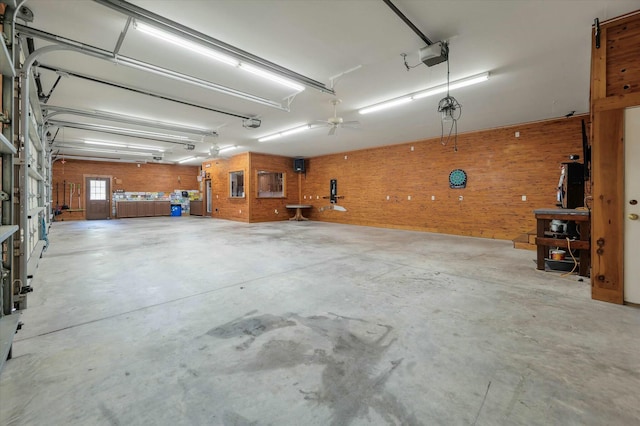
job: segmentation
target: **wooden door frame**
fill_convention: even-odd
[[[640,105],[640,92],[613,94],[607,93],[608,83],[619,91],[620,83],[620,75],[612,75],[621,71],[607,64],[608,49],[614,44],[619,56],[621,52],[634,53],[638,46],[626,41],[633,38],[623,36],[622,32],[635,27],[629,24],[640,22],[640,12],[632,13],[600,24],[600,46],[596,46],[595,28],[592,29],[591,79],[592,155],[592,190],[591,273],[592,299],[621,304],[624,303],[624,213],[625,194],[624,169],[625,164],[624,151],[624,112],[626,108]],[[637,55],[629,55],[629,70],[638,63]]]
[[[109,193],[107,194],[108,202],[108,212],[107,219],[112,219],[113,205],[112,195],[113,179],[112,175],[83,174],[83,182],[86,186],[87,179],[97,178],[98,179],[109,179]],[[85,204],[84,215],[86,221],[86,216],[89,199],[89,191],[85,187],[85,193],[84,200]]]
[[[203,182],[203,198],[204,202],[203,209],[203,216],[209,215],[213,217],[213,203],[212,196],[213,190],[212,179],[204,177]],[[211,195],[207,191],[207,184],[208,182],[211,189]],[[208,211],[208,203],[211,203],[211,211]],[[211,198],[211,200],[208,199]]]

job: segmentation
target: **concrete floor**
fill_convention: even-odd
[[[510,242],[313,222],[248,224],[204,218],[184,217],[53,223],[50,246],[40,264],[22,321],[26,324],[16,337],[13,356],[0,375],[0,424],[17,425],[629,425],[640,424],[640,309],[591,301],[588,281],[535,270],[534,252],[512,249]]]

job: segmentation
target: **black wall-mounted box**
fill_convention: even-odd
[[[305,160],[302,158],[295,158],[294,161],[294,171],[300,173],[304,173],[305,171]]]

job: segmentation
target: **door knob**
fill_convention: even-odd
[[[628,218],[631,220],[637,220],[639,219],[639,215],[634,213],[632,213],[628,215]]]

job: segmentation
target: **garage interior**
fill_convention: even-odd
[[[28,1],[3,2],[2,109],[2,283],[0,415],[1,424],[335,424],[633,424],[638,422],[640,287],[638,257],[640,177],[633,164],[640,156],[640,17],[637,1],[572,1],[544,2],[371,0],[365,1]]]

